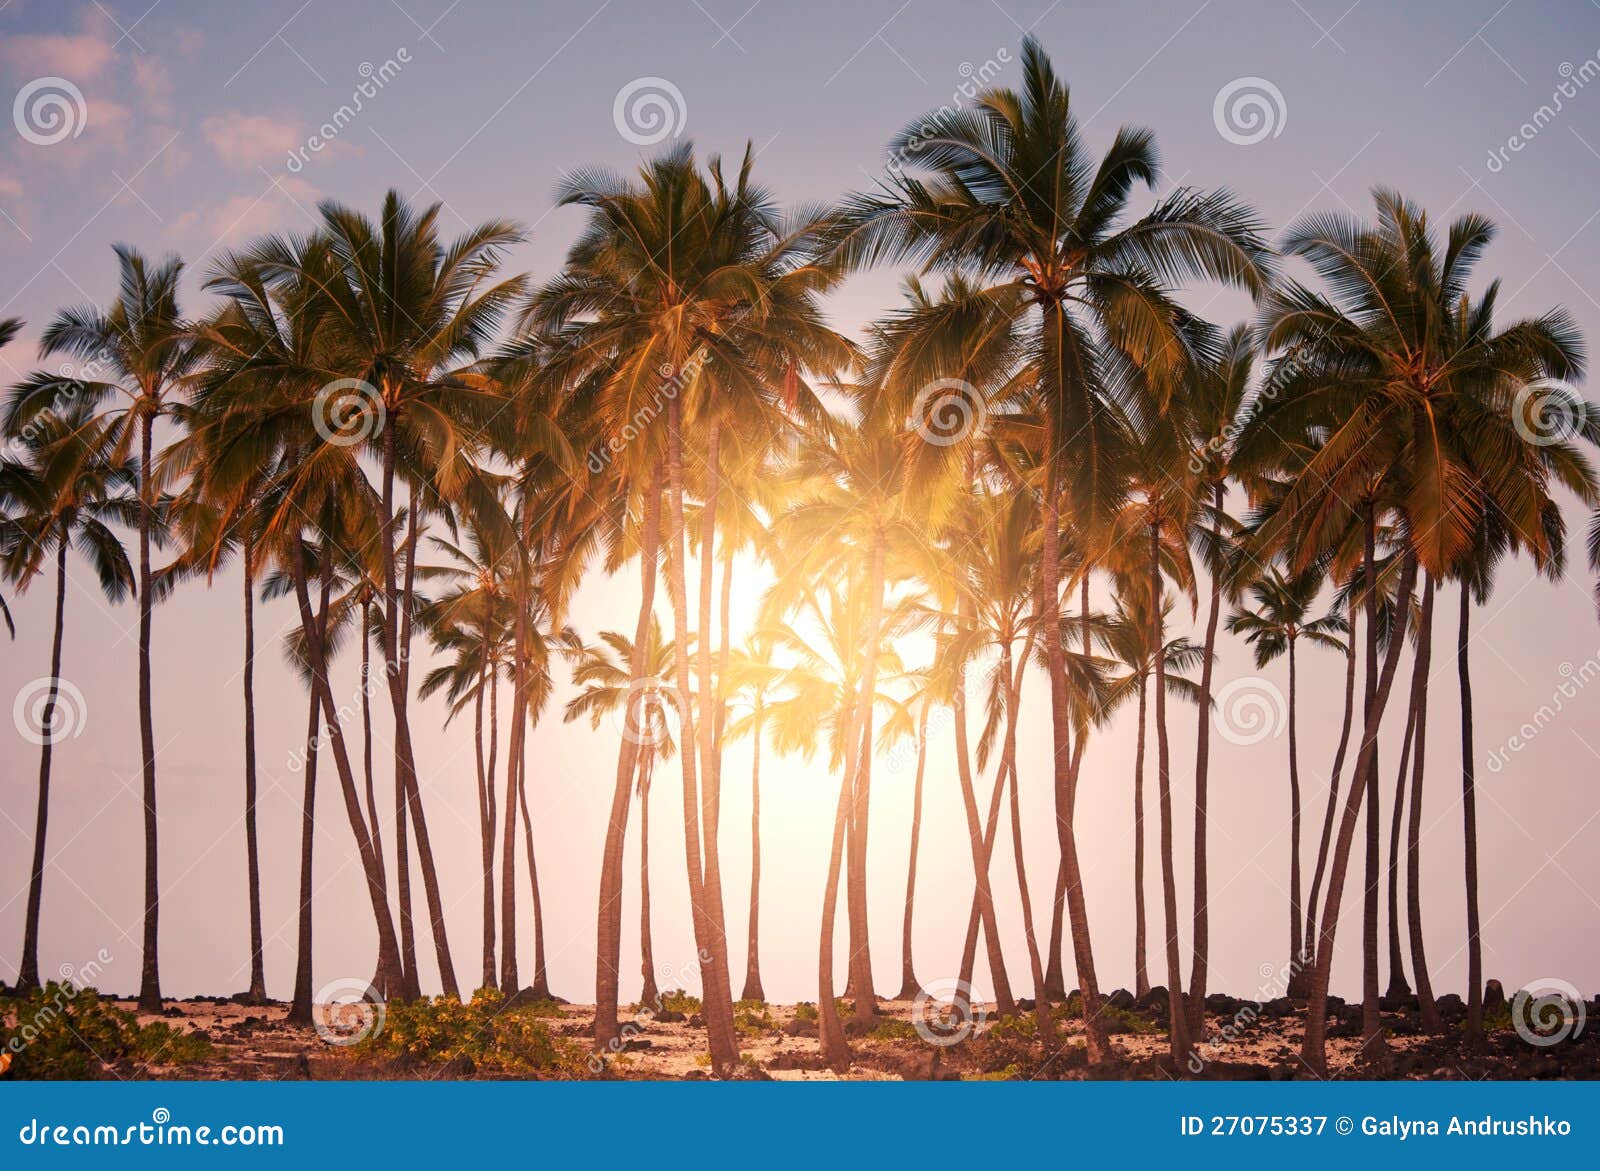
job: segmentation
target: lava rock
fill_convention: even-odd
[[[1123,1010],[1128,1010],[1133,1008],[1136,1002],[1132,993],[1125,989],[1119,988],[1110,993],[1106,998],[1106,1002],[1112,1007]]]
[[[1503,986],[1498,979],[1489,979],[1486,983],[1483,998],[1483,1008],[1487,1012],[1502,1008],[1506,1005],[1507,1000]]]

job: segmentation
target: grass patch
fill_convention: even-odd
[[[0,1005],[0,1017],[6,1021],[0,1041],[0,1062],[14,1078],[79,1080],[98,1076],[103,1065],[143,1064],[182,1065],[205,1059],[215,1052],[207,1038],[158,1022],[140,1026],[135,1015],[103,999],[96,990],[52,981],[26,998],[10,998]]]
[[[443,997],[388,1004],[383,1028],[353,1048],[357,1054],[420,1064],[470,1062],[473,1067],[486,1066],[501,1072],[524,1075],[585,1076],[588,1057],[579,1045],[552,1035],[546,1023],[551,1002],[518,1003],[507,1006],[502,995],[492,990],[480,990],[467,1004]]]

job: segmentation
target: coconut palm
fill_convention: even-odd
[[[765,1001],[759,961],[761,856],[760,771],[765,715],[780,677],[779,669],[772,663],[770,647],[757,631],[739,648],[735,650],[728,661],[726,687],[741,712],[729,721],[726,732],[729,739],[750,737],[752,748],[751,799],[751,872],[747,937],[747,963],[741,1001]],[[919,767],[917,795],[920,803],[920,771]],[[916,838],[913,828],[913,871]]]
[[[1114,397],[1130,369],[1160,402],[1169,400],[1195,359],[1169,285],[1192,278],[1217,279],[1256,291],[1263,284],[1265,251],[1252,216],[1229,194],[1180,190],[1165,198],[1147,216],[1129,223],[1126,206],[1134,184],[1154,185],[1160,169],[1151,133],[1124,127],[1098,165],[1088,156],[1065,87],[1036,40],[1023,42],[1021,90],[985,90],[970,107],[941,109],[910,125],[890,145],[892,156],[929,177],[893,173],[884,192],[851,196],[843,205],[837,241],[842,255],[854,264],[914,260],[927,267],[994,278],[990,291],[1021,319],[1036,390],[1044,478],[1040,513],[1042,589],[1048,598],[1060,593],[1060,510],[1064,487],[1085,524],[1106,524],[1121,499],[1129,441]],[[1086,912],[1068,802],[1058,809],[1074,952],[1089,1030],[1089,1060],[1098,1062],[1108,1053]],[[1067,798],[1071,719],[1064,653],[1056,638],[1046,638],[1058,791]],[[1073,459],[1061,457],[1070,436]]]
[[[20,991],[40,988],[38,952],[53,748],[56,740],[81,717],[69,695],[67,709],[60,708],[61,674],[69,548],[75,547],[94,570],[101,590],[111,602],[119,602],[134,589],[134,576],[126,553],[110,525],[131,527],[138,522],[137,469],[115,449],[113,438],[95,425],[88,402],[78,399],[33,418],[25,436],[13,448],[18,457],[0,462],[0,499],[7,505],[0,526],[0,572],[24,591],[51,559],[55,562],[55,590],[50,669],[34,738],[40,746],[37,812],[23,942],[16,983]]]

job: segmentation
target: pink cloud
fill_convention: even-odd
[[[0,58],[14,67],[31,71],[39,75],[57,75],[79,82],[96,77],[115,58],[112,42],[96,33],[79,34],[36,34],[7,37],[0,45]]]
[[[227,165],[250,168],[281,162],[300,141],[301,136],[293,125],[269,116],[244,114],[234,112],[206,119],[202,124],[204,134],[219,158]]]

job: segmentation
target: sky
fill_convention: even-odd
[[[7,385],[33,369],[39,332],[60,305],[110,300],[114,241],[185,259],[185,310],[203,310],[203,278],[224,252],[267,230],[307,231],[324,198],[374,211],[387,188],[441,206],[447,231],[508,215],[529,228],[508,266],[542,280],[557,269],[582,217],[552,204],[556,178],[579,165],[627,169],[674,140],[734,156],[753,143],[758,177],[788,203],[819,203],[878,180],[889,136],[925,111],[966,101],[978,83],[1015,84],[1023,33],[1038,35],[1068,83],[1090,147],[1101,151],[1125,122],[1153,127],[1163,156],[1162,186],[1233,187],[1276,232],[1310,210],[1370,211],[1373,185],[1396,186],[1443,222],[1469,210],[1489,214],[1501,230],[1478,272],[1502,278],[1505,316],[1566,305],[1591,340],[1600,337],[1600,6],[1579,0],[1489,0],[1406,6],[1364,0],[1182,0],[1113,5],[1041,0],[677,0],[510,4],[475,0],[295,0],[239,6],[160,0],[3,0],[0,4],[0,95],[12,103],[12,126],[0,125],[0,313],[28,323],[0,358]],[[1511,565],[1474,623],[1485,971],[1510,987],[1548,977],[1600,992],[1600,805],[1594,785],[1600,735],[1600,633],[1581,555],[1558,584]],[[240,580],[182,587],[156,613],[154,658],[161,845],[161,961],[168,995],[232,994],[249,979],[243,826]],[[142,861],[135,692],[136,608],[109,606],[76,561],[69,588],[64,666],[77,734],[57,747],[43,918],[43,971],[103,966],[102,987],[131,993],[138,985]],[[1216,683],[1243,705],[1216,715],[1211,802],[1211,988],[1252,996],[1287,958],[1289,836],[1282,664],[1258,670],[1231,640],[1221,651]],[[614,726],[563,725],[557,705],[531,734],[530,786],[554,991],[578,1002],[592,998],[596,888],[617,743]],[[816,936],[837,780],[822,764],[763,755],[765,986],[775,1000],[814,999]],[[293,979],[303,694],[280,654],[292,607],[270,602],[258,612],[260,809],[269,992],[287,998]],[[1452,590],[1441,593],[1424,811],[1422,898],[1435,990],[1462,992],[1466,967]],[[0,704],[13,703],[15,728],[0,719],[0,980],[14,976],[26,896],[38,756],[19,714],[48,672],[50,588],[42,581],[12,602],[18,635],[0,646]],[[1132,717],[1091,743],[1076,814],[1101,985],[1132,986]],[[477,827],[470,728],[419,701],[412,719],[458,973],[478,970]],[[924,983],[955,977],[972,879],[947,725],[931,741],[915,939]],[[370,975],[376,948],[350,832],[325,772],[316,845],[316,984]],[[875,767],[870,869],[874,964],[885,995],[897,986],[913,757],[900,751]],[[696,985],[676,784],[669,780],[651,808],[656,950],[663,986]],[[1050,734],[1038,678],[1025,692],[1020,736],[1026,859],[1035,908],[1048,907],[1056,863],[1046,775]],[[1320,817],[1340,712],[1342,660],[1313,650],[1301,661],[1300,740],[1309,827]],[[736,979],[741,970],[748,871],[749,745],[735,744],[725,763],[724,876]],[[1171,712],[1182,940],[1187,949],[1194,709]],[[631,628],[637,592],[633,572],[587,583],[571,619],[582,633]],[[897,271],[855,276],[829,303],[835,326],[851,334],[896,302]],[[1008,830],[993,861],[1008,965],[1021,986],[1027,973]],[[1333,984],[1345,996],[1359,991],[1359,894],[1351,882]],[[1197,288],[1187,302],[1224,326],[1249,313],[1240,296]],[[630,828],[625,925],[637,923],[636,832]],[[623,944],[624,996],[636,995],[637,937],[630,925]],[[532,972],[525,875],[519,872],[524,974]],[[356,699],[353,660],[341,663],[335,694]],[[1151,861],[1148,905],[1159,920],[1159,873]],[[1255,698],[1267,717],[1261,730],[1244,722]],[[438,987],[425,939],[423,985]],[[1396,750],[1384,743],[1386,794]]]

